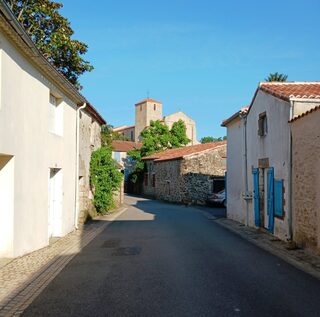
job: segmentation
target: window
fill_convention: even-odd
[[[48,106],[50,108],[48,109],[49,115],[49,131],[57,135],[58,135],[62,136],[63,132],[63,105],[59,102],[58,98],[51,94],[50,94]]]
[[[120,162],[121,158],[120,152],[114,152],[114,159],[118,162]]]
[[[156,181],[155,177],[155,173],[153,173],[152,176],[152,187],[155,187],[155,183]]]
[[[134,135],[132,130],[131,133],[131,141],[134,141]]]
[[[144,185],[147,186],[148,186],[148,173],[145,173],[144,176]]]
[[[140,105],[140,111],[142,111],[142,105]]]
[[[267,123],[267,117],[266,112],[259,114],[258,127],[258,135],[262,137],[267,135],[268,130]]]
[[[154,110],[156,110],[156,104],[154,104]]]

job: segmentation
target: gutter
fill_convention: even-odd
[[[75,185],[76,189],[75,196],[75,207],[74,222],[74,226],[77,230],[78,228],[79,205],[79,155],[80,135],[80,111],[84,109],[87,105],[85,102],[83,105],[76,110],[76,168]]]
[[[292,162],[292,136],[291,127],[289,123],[289,164],[288,168],[289,176],[288,180],[289,192],[289,196],[288,217],[288,240],[292,240],[293,238],[293,228],[292,230],[293,224],[293,216],[292,207],[293,205],[292,200],[293,202],[292,194],[293,196],[292,176],[292,169],[293,171]],[[294,113],[294,100],[290,100],[290,112],[289,117],[290,115],[290,121],[293,117]]]

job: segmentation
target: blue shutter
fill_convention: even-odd
[[[268,228],[269,232],[273,233],[274,231],[274,168],[272,167],[268,169],[267,174],[267,207],[269,223],[268,224]]]
[[[274,180],[274,215],[279,217],[283,217],[283,180]]]
[[[254,168],[252,169],[253,179],[253,190],[254,208],[254,212],[255,218],[254,216],[255,225],[258,227],[260,227],[260,217],[259,198],[259,170],[258,168]]]
[[[227,172],[225,172],[225,197],[226,203],[228,201],[227,194]]]

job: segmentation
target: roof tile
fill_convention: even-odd
[[[181,148],[171,149],[161,152],[142,158],[144,160],[153,160],[156,162],[170,160],[180,159],[188,155],[195,154],[208,150],[216,148],[220,146],[226,145],[227,141],[221,141],[219,142],[214,142],[183,147]]]

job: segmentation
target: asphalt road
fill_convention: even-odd
[[[193,207],[185,207],[132,197],[127,197],[130,208],[77,255],[26,310],[23,316],[214,316],[320,316],[320,281],[297,269],[216,224]]]

